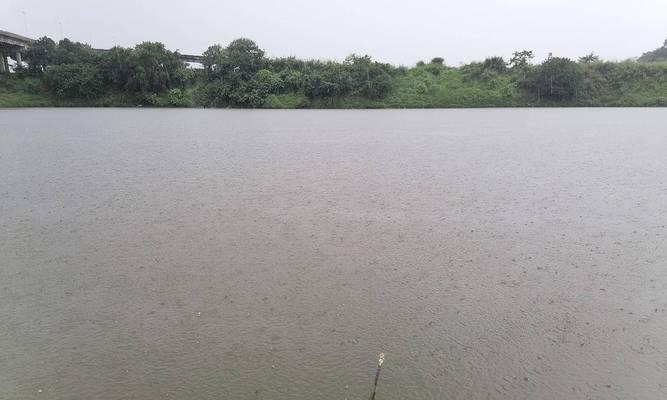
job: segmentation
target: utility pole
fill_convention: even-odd
[[[27,20],[27,15],[25,9],[22,9],[21,12],[23,16],[24,28],[24,34],[27,36],[29,36]]]
[[[367,87],[370,94],[371,86],[369,71],[369,69],[368,65],[366,69],[367,81]]]

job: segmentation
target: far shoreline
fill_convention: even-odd
[[[215,107],[193,106],[185,107],[163,106],[121,105],[98,106],[92,105],[34,105],[0,106],[0,110],[39,109],[109,109],[162,110],[232,110],[255,111],[291,111],[295,110],[304,111],[388,111],[415,110],[451,110],[508,109],[512,110],[519,109],[667,109],[666,105],[648,105],[644,106],[630,105],[545,105],[523,106],[500,105],[482,106],[450,106],[428,107],[306,107],[294,108],[260,107],[255,108],[243,107]]]

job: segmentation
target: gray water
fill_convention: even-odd
[[[376,399],[663,399],[667,397],[667,109],[522,109],[378,111],[310,111],[36,109],[0,111],[0,399],[368,399],[379,352],[387,353]]]

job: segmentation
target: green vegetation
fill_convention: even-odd
[[[646,52],[640,57],[639,57],[638,61],[643,62],[654,62],[667,61],[667,40],[665,40],[663,46],[653,51]]]
[[[88,45],[64,39],[57,43],[45,36],[35,42],[26,53],[27,67],[19,67],[15,73],[0,76],[0,107],[49,106],[120,106],[199,107],[296,108],[400,108],[566,106],[667,106],[667,45],[643,55],[636,61],[608,62],[591,53],[576,60],[551,56],[540,64],[533,64],[533,51],[516,51],[508,61],[498,56],[456,67],[449,67],[441,56],[427,62],[419,61],[413,68],[397,67],[375,61],[368,56],[351,55],[341,62],[268,57],[251,39],[237,39],[225,47],[213,44],[203,53],[203,69],[188,68],[179,54],[156,42],[144,42],[132,48],[115,47],[109,50],[96,50]]]

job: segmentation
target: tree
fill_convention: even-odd
[[[515,79],[518,85],[526,85],[527,76],[528,72],[531,67],[530,61],[534,58],[534,54],[532,50],[522,50],[513,52],[512,58],[510,59],[509,64],[511,68],[515,75]]]
[[[304,94],[311,99],[318,98],[334,98],[349,94],[352,87],[352,78],[349,72],[343,65],[330,62],[324,64],[318,65],[318,68],[313,71],[309,72],[306,76],[304,84]]]
[[[590,53],[586,55],[581,57],[580,57],[578,61],[581,63],[589,63],[598,62],[600,61],[600,57],[593,52]]]
[[[348,56],[343,64],[343,68],[349,77],[350,94],[357,96],[361,96],[373,99],[384,97],[390,90],[391,77],[389,73],[392,69],[391,65],[374,62],[371,57],[367,55],[363,56],[353,54]]]
[[[93,50],[91,46],[87,44],[79,42],[74,42],[66,38],[59,41],[54,53],[53,64],[80,64],[82,63],[93,64],[99,61],[100,52]]]
[[[525,87],[535,91],[539,98],[544,97],[553,99],[568,100],[577,97],[581,78],[581,70],[578,64],[568,58],[554,57],[550,57],[539,66],[532,71],[528,79],[524,83]]]
[[[496,57],[489,57],[484,60],[483,65],[484,70],[488,70],[497,72],[502,73],[506,71],[507,67],[506,63],[502,57],[494,56]]]
[[[88,99],[93,98],[102,93],[104,89],[99,69],[94,65],[79,63],[81,64],[61,64],[48,66],[45,71],[44,76],[47,87],[55,94],[60,97],[69,98],[84,98]]]
[[[431,60],[431,64],[445,65],[444,64],[444,58],[440,57],[436,57]]]
[[[387,72],[383,72],[378,74],[372,78],[370,86],[366,93],[366,97],[373,99],[379,99],[383,98],[388,95],[391,90],[392,86],[392,78]]]
[[[261,106],[265,103],[269,94],[279,91],[282,85],[282,81],[279,75],[272,72],[266,69],[260,69],[248,83],[247,87],[245,89],[245,98],[243,98],[243,103],[254,108]]]
[[[106,82],[115,89],[122,90],[126,90],[132,71],[133,49],[130,49],[117,46],[104,53],[100,62],[100,68]]]
[[[312,99],[328,97],[333,97],[336,92],[336,83],[327,80],[323,74],[318,71],[315,72],[312,72],[306,75],[304,82],[304,94],[308,97]]]
[[[524,68],[529,65],[530,61],[534,58],[534,54],[532,50],[523,50],[521,51],[517,51],[513,52],[512,58],[510,59],[509,64],[514,68]]]
[[[45,36],[32,43],[26,52],[26,60],[28,64],[28,69],[31,74],[36,75],[41,74],[46,68],[46,67],[52,63],[55,56],[56,46],[55,41]]]
[[[281,87],[283,91],[291,92],[295,92],[297,93],[303,91],[304,79],[304,75],[302,71],[286,68],[280,71],[280,76],[283,83]]]
[[[265,63],[264,51],[260,49],[254,41],[244,38],[233,40],[225,49],[218,44],[209,47],[203,54],[203,63],[207,82],[202,89],[202,97],[207,104],[216,105],[224,104],[257,107],[262,105],[270,93],[280,90],[282,83],[280,76],[266,69],[260,70]]]
[[[233,41],[226,47],[223,53],[224,57],[223,69],[228,73],[238,74],[242,80],[249,80],[255,72],[262,68],[264,60],[264,51],[259,48],[254,41],[245,38],[241,38]]]
[[[223,48],[218,44],[210,46],[202,55],[203,59],[202,63],[208,78],[211,79],[218,77],[221,77],[223,73],[222,68],[225,63],[224,52]]]
[[[229,105],[229,94],[230,90],[229,85],[221,80],[215,80],[202,85],[195,93],[195,98],[197,99],[197,103],[207,106],[219,107]]]
[[[129,68],[130,72],[127,84],[128,91],[143,93],[149,92],[154,93],[161,93],[173,88],[180,88],[184,80],[185,65],[180,60],[177,53],[167,50],[163,44],[158,42],[144,42],[134,47],[129,60]]]

